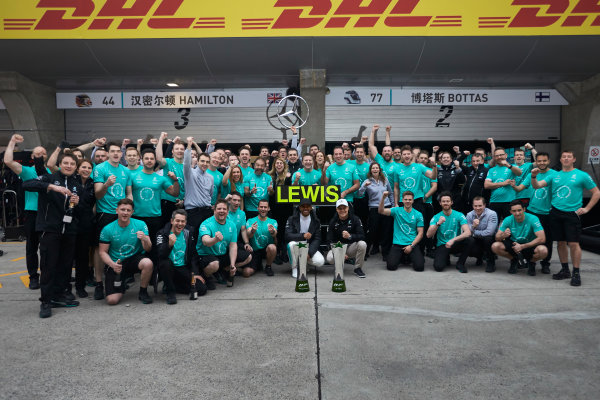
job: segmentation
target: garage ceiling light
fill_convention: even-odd
[[[179,85],[175,83],[167,83],[166,85],[169,87],[179,87]]]
[[[449,80],[449,83],[459,83],[463,82],[464,79],[462,78],[454,78]]]

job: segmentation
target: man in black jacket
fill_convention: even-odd
[[[170,222],[165,225],[157,234],[157,250],[159,262],[159,272],[164,282],[166,290],[166,300],[167,304],[177,304],[176,293],[189,294],[191,289],[192,279],[195,281],[195,291],[200,296],[206,295],[207,289],[204,278],[200,275],[195,257],[196,239],[193,233],[194,229],[190,226],[186,226],[187,218],[187,213],[183,210],[180,209],[173,211]]]
[[[336,202],[336,213],[329,224],[328,233],[328,241],[330,245],[340,242],[348,245],[346,251],[346,257],[355,258],[355,266],[354,273],[360,278],[365,278],[366,276],[362,269],[364,261],[367,245],[365,241],[365,235],[360,218],[353,214],[349,214],[348,203],[345,199],[341,199]],[[330,249],[327,255],[327,261],[331,264],[334,262],[333,253]]]
[[[297,269],[294,265],[292,258],[291,248],[298,245],[298,242],[306,241],[309,246],[307,263],[316,267],[324,265],[325,260],[320,252],[318,251],[321,244],[321,224],[313,210],[312,205],[309,199],[302,199],[297,209],[295,209],[293,215],[287,219],[285,230],[285,241],[288,242],[287,247],[288,253],[292,267],[292,277],[297,278]]]
[[[437,170],[437,181],[438,179],[437,193],[438,197],[442,192],[451,192],[453,203],[458,204],[460,201],[461,186],[465,181],[465,177],[458,161],[453,161],[450,153],[446,151],[440,152],[440,164]],[[437,212],[441,211],[441,207],[439,205],[439,198],[438,201],[433,201],[434,208]]]
[[[471,160],[471,166],[467,167],[462,163],[462,159],[468,155],[468,152],[464,152],[457,158],[461,163],[462,168],[466,177],[466,182],[462,189],[462,197],[460,207],[462,212],[467,213],[471,211],[473,207],[472,205],[474,197],[484,197],[484,185],[488,170],[484,165],[484,157],[479,153],[473,154]]]
[[[28,191],[38,192],[38,212],[36,220],[36,230],[42,233],[40,237],[41,305],[39,314],[42,319],[52,316],[51,307],[74,307],[80,305],[68,288],[70,280],[75,248],[77,229],[77,221],[74,217],[74,209],[79,203],[78,193],[82,193],[83,188],[75,177],[77,165],[76,157],[71,154],[64,154],[60,162],[60,170],[54,174],[44,175],[37,178],[23,183],[23,188]]]

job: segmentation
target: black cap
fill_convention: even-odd
[[[304,198],[300,200],[299,206],[304,205],[312,205],[312,204],[309,198]]]

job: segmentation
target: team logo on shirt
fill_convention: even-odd
[[[119,198],[125,197],[124,196],[124,191],[122,185],[118,183],[114,183],[109,189],[109,191],[112,197]]]
[[[269,244],[269,240],[267,236],[268,235],[261,234],[257,234],[256,236],[255,234],[255,239],[258,246],[258,247],[263,248],[264,248]]]
[[[414,178],[410,177],[404,179],[404,186],[409,189],[411,189],[415,187],[416,185],[416,181]]]
[[[119,255],[123,258],[126,256],[131,254],[134,253],[135,249],[135,247],[129,244],[123,244],[119,249]]]
[[[153,199],[154,197],[154,192],[151,188],[145,187],[147,188],[143,188],[140,192],[140,198],[145,201],[149,201]]]
[[[412,230],[410,226],[406,224],[401,224],[400,227],[403,233],[407,235],[409,235],[410,234]]]
[[[219,242],[214,246],[218,254],[225,254],[227,245],[224,240],[223,240]]]
[[[185,259],[185,251],[183,250],[178,250],[174,252],[174,256],[173,258],[177,259],[181,258]]]
[[[569,197],[571,193],[571,189],[568,186],[564,185],[560,187],[559,187],[556,192],[557,197],[566,199],[567,198]]]
[[[257,190],[255,196],[258,197],[264,197],[265,191],[266,190],[262,187],[258,186],[256,188]]]
[[[447,230],[442,233],[442,237],[447,240],[449,240],[455,237],[455,231],[453,230]]]
[[[547,196],[547,188],[543,188],[536,190],[534,193],[534,197],[539,200],[542,200],[546,198]]]
[[[335,184],[341,186],[339,187],[344,187],[346,183],[346,180],[343,178],[338,178],[335,180]]]

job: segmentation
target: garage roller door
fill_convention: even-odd
[[[560,106],[533,107],[519,106],[382,106],[359,107],[347,106],[326,106],[326,141],[331,142],[348,141],[359,134],[361,126],[365,126],[363,135],[369,135],[373,125],[378,124],[383,128],[388,125],[392,125],[392,140],[412,142],[427,141],[461,141],[484,140],[489,137],[504,141],[560,141]],[[379,128],[378,141],[384,140],[384,129]]]

